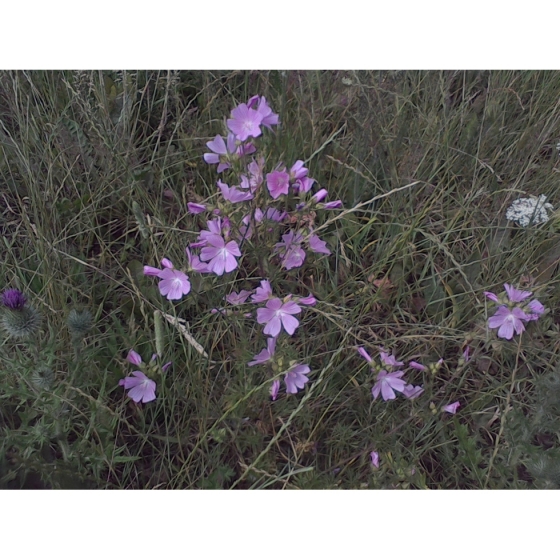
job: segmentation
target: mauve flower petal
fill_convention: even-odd
[[[225,155],[227,154],[227,150],[226,145],[223,138],[219,134],[211,141],[207,142],[207,147],[214,152],[218,154]]]
[[[494,300],[492,301],[498,302],[498,298],[497,295],[491,292],[483,291],[484,295],[489,299]]]
[[[159,275],[162,271],[163,270],[157,268],[145,265],[143,269],[143,273],[144,275],[153,276],[159,276]]]
[[[220,160],[218,155],[213,153],[205,153],[203,156],[204,161],[208,164],[217,164],[221,161]]]

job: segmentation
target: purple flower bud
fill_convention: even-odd
[[[188,212],[192,214],[199,214],[206,211],[206,205],[202,204],[188,202],[187,205]]]

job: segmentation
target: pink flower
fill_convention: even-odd
[[[358,347],[357,350],[363,358],[364,357],[370,364],[373,361],[371,357],[365,350],[363,347]]]
[[[308,243],[310,250],[316,253],[322,253],[327,255],[331,255],[331,251],[327,248],[326,242],[320,239],[317,235],[313,234],[308,238]]]
[[[219,134],[211,141],[206,144],[213,153],[205,153],[203,157],[205,162],[209,164],[218,164],[217,172],[220,173],[232,167],[228,160],[230,155],[236,152],[235,137],[233,134],[228,134],[227,141],[227,145],[223,138]]]
[[[457,401],[448,405],[444,406],[442,410],[451,414],[455,414],[457,410],[460,406],[460,403],[461,402]]]
[[[317,300],[316,299],[311,293],[309,296],[303,298],[299,298],[298,304],[299,303],[308,306],[312,306],[316,305]]]
[[[400,379],[404,374],[403,370],[390,373],[382,369],[378,374],[376,382],[372,389],[372,393],[374,400],[378,397],[380,393],[384,401],[396,399],[395,391],[403,392],[405,385],[405,380]]]
[[[238,293],[234,291],[225,297],[226,301],[232,305],[239,305],[245,303],[245,302],[251,294],[251,292],[246,290],[242,290]]]
[[[273,199],[277,199],[282,195],[287,195],[289,191],[289,174],[284,171],[274,171],[267,174],[266,177],[267,187]]]
[[[245,192],[241,191],[236,187],[230,187],[226,184],[219,180],[218,180],[217,184],[221,191],[224,199],[232,203],[236,203],[241,202],[252,200],[254,196],[251,192]]]
[[[279,121],[279,117],[278,114],[273,113],[267,102],[265,97],[263,95],[262,97],[257,95],[252,97],[247,104],[249,108],[251,108],[258,104],[257,112],[261,115],[262,119],[262,124],[271,130],[273,125],[278,125]]]
[[[525,329],[523,322],[529,320],[529,316],[524,313],[520,308],[516,307],[511,310],[504,306],[500,306],[494,315],[488,319],[488,326],[492,329],[499,328],[498,333],[498,337],[508,339],[512,339],[514,334],[514,329],[517,334],[521,334]]]
[[[276,338],[267,338],[267,348],[262,350],[260,353],[254,356],[253,361],[249,362],[248,365],[250,367],[264,363],[272,358],[275,352]]]
[[[197,255],[193,255],[188,247],[186,247],[185,250],[188,262],[188,266],[189,270],[200,273],[206,273],[210,272],[206,263],[203,263]]]
[[[498,296],[494,293],[486,291],[483,291],[484,295],[489,299],[498,303],[499,303],[499,301]]]
[[[282,261],[282,267],[288,270],[299,267],[303,264],[306,255],[304,250],[302,249],[301,244],[304,236],[291,230],[282,236],[283,241],[276,244],[275,248]]]
[[[160,293],[169,300],[178,300],[189,293],[191,289],[191,285],[187,275],[180,271],[174,269],[166,268],[160,273],[159,277],[161,280],[158,285]]]
[[[263,333],[275,337],[281,332],[282,327],[290,336],[294,334],[295,330],[300,323],[293,315],[300,313],[302,309],[296,303],[292,302],[283,303],[279,298],[275,298],[268,301],[265,308],[261,308],[257,309],[257,322],[260,324],[266,324]]]
[[[421,371],[427,371],[428,368],[425,366],[417,362],[413,361],[411,361],[408,366]]]
[[[146,403],[156,399],[155,391],[156,389],[156,383],[148,378],[142,371],[133,371],[131,375],[119,381],[119,385],[124,387],[128,391],[128,395],[133,401],[137,403],[141,402]]]
[[[272,384],[270,390],[271,400],[274,401],[277,399],[278,394],[280,386],[280,382],[279,380],[275,380]]]
[[[414,386],[411,384],[405,386],[402,392],[405,397],[411,400],[417,397],[424,392],[424,389],[420,386]]]
[[[320,206],[321,208],[329,210],[332,209],[336,209],[340,208],[344,205],[343,204],[341,200],[335,200],[337,201],[333,201],[325,203]]]
[[[505,282],[504,287],[511,303],[517,303],[523,301],[532,295],[532,292],[518,290]]]
[[[320,189],[319,191],[312,196],[312,199],[316,202],[314,203],[318,203],[320,202],[327,196],[328,192],[326,189]]]
[[[374,451],[373,450],[370,454],[370,457],[372,465],[377,469],[379,468],[379,456],[378,452]]]
[[[261,280],[261,287],[257,288],[254,295],[251,296],[251,300],[255,303],[260,303],[268,300],[272,298],[272,289],[269,280]]]
[[[241,255],[238,245],[235,241],[229,241],[227,244],[224,239],[219,235],[215,234],[211,234],[206,237],[207,246],[202,249],[200,256],[201,261],[208,262],[208,269],[220,277],[225,272],[229,273],[239,266],[235,257],[240,257]]]
[[[530,302],[527,306],[527,309],[532,313],[527,313],[529,320],[535,320],[539,319],[541,315],[545,312],[545,307],[536,299]]]
[[[232,118],[227,120],[227,126],[236,136],[239,141],[244,141],[251,137],[257,137],[261,135],[260,125],[262,124],[263,117],[261,113],[249,108],[246,104],[243,103],[231,111]]]
[[[134,365],[141,365],[142,361],[142,359],[140,355],[132,349],[130,349],[126,359],[131,363]]]
[[[304,193],[309,192],[315,182],[315,179],[308,177],[303,177],[298,179],[293,183],[292,188],[294,192],[299,193],[303,192]]]
[[[249,178],[249,182],[250,188],[253,193],[262,185],[263,181],[263,171],[265,163],[265,159],[261,157],[258,161],[252,161],[248,166]]]
[[[158,287],[161,295],[166,296],[168,300],[177,300],[188,294],[191,289],[191,285],[187,275],[180,271],[174,269],[172,262],[165,258],[161,261],[164,268],[163,270],[148,266],[144,266],[144,275],[157,276],[160,280]]]
[[[304,162],[301,160],[297,160],[290,169],[289,175],[292,182],[298,180],[302,179],[308,175],[308,169],[304,167]]]
[[[380,358],[383,363],[388,366],[392,366],[394,367],[404,365],[404,362],[401,362],[397,361],[394,355],[390,355],[386,352],[382,351],[380,353]]]
[[[202,213],[206,211],[206,205],[197,203],[188,202],[187,205],[188,212],[195,215],[198,214]]]
[[[306,374],[310,374],[310,368],[306,365],[295,365],[290,368],[286,374],[284,379],[286,386],[286,393],[292,394],[296,394],[299,389],[303,389],[305,385],[309,380]]]

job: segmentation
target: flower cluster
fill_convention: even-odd
[[[376,372],[377,377],[376,382],[372,388],[372,394],[375,401],[380,394],[384,401],[393,400],[396,398],[395,391],[402,393],[405,398],[414,399],[424,392],[423,386],[415,386],[411,384],[407,384],[402,378],[405,374],[402,370],[397,368],[404,365],[404,362],[398,361],[394,355],[390,355],[384,350],[380,350],[380,365],[376,364],[371,357],[363,347],[358,347],[357,351],[369,363],[372,370]],[[410,362],[408,365],[414,369],[427,370],[428,368],[416,362]]]
[[[272,111],[265,97],[256,95],[233,109],[227,123],[226,136],[218,135],[206,144],[210,151],[203,155],[204,161],[210,165],[217,165],[217,173],[229,175],[217,180],[218,192],[208,201],[189,201],[186,206],[192,215],[211,214],[206,221],[206,228],[199,231],[197,239],[186,247],[189,272],[221,276],[238,268],[243,244],[254,241],[254,246],[269,246],[280,267],[289,270],[302,266],[306,258],[306,251],[320,255],[330,255],[331,251],[314,230],[317,210],[330,210],[343,207],[341,200],[326,202],[327,190],[322,187],[313,193],[316,180],[310,177],[302,159],[287,168],[283,163],[276,163],[268,173],[265,157],[257,154],[256,139],[262,136],[264,127],[270,130],[279,123],[279,116]],[[170,259],[162,259],[163,270],[150,266],[144,266],[144,274],[159,277],[159,292],[169,300],[179,300],[190,292],[191,284],[186,272],[175,269]]]
[[[547,198],[544,194],[537,197],[532,196],[529,198],[522,198],[515,200],[506,212],[506,219],[514,222],[523,227],[527,227],[531,224],[535,225],[547,222],[549,219],[548,212],[553,210],[552,204],[546,202]]]
[[[295,316],[302,312],[302,306],[312,306],[316,304],[316,298],[311,294],[306,297],[300,297],[290,294],[282,299],[274,296],[269,280],[263,280],[255,291],[232,292],[225,298],[228,303],[235,305],[245,304],[250,296],[252,305],[265,304],[256,310],[256,317],[259,324],[264,325],[263,334],[268,336],[266,348],[254,356],[252,361],[247,364],[251,367],[266,363],[275,375],[282,370],[284,364],[288,363],[288,368],[285,372],[284,381],[287,394],[294,394],[304,387],[309,380],[307,375],[311,371],[308,365],[298,363],[294,360],[289,360],[281,353],[277,353],[277,341],[283,330],[291,337],[299,325],[299,321]],[[280,380],[274,380],[270,390],[272,400],[276,400],[280,387]]]
[[[495,293],[489,292],[484,292],[485,296],[498,304],[498,308],[493,316],[488,319],[488,327],[491,329],[498,329],[497,336],[508,340],[513,338],[514,333],[521,334],[525,329],[524,323],[536,320],[544,313],[545,308],[536,298],[523,305],[518,305],[532,296],[532,292],[519,290],[508,284],[504,283],[505,293],[498,297]]]
[[[165,372],[171,365],[171,361],[160,367],[158,364],[158,358],[157,354],[153,354],[149,364],[144,364],[140,355],[131,348],[127,356],[127,361],[141,369],[133,371],[130,376],[124,378],[119,381],[119,385],[124,387],[128,392],[128,396],[135,402],[147,403],[156,399],[156,382],[151,379],[145,372],[153,376]]]
[[[317,186],[303,160],[299,159],[288,166],[279,161],[269,166],[258,145],[265,129],[272,130],[279,122],[279,116],[273,112],[265,97],[256,95],[232,110],[223,135],[218,134],[206,144],[210,151],[202,155],[206,164],[218,166],[217,192],[207,200],[192,200],[187,203],[188,212],[205,220],[205,227],[201,227],[196,238],[185,248],[188,264],[186,271],[176,269],[168,258],[161,259],[162,269],[145,265],[143,274],[157,277],[159,292],[169,300],[179,300],[191,291],[191,283],[188,274],[195,273],[221,276],[237,269],[242,258],[250,259],[261,248],[269,248],[270,262],[287,271],[301,267],[306,260],[308,252],[318,255],[330,255],[331,251],[317,233],[317,212],[342,208],[342,200],[327,201],[328,190]],[[283,371],[286,393],[296,393],[308,383],[309,366],[288,358],[284,344],[280,353],[277,341],[283,331],[291,337],[299,325],[298,317],[303,307],[313,305],[317,302],[312,295],[301,297],[290,294],[282,298],[274,296],[268,280],[262,280],[260,287],[253,291],[232,292],[224,299],[232,306],[244,305],[249,300],[256,309],[256,322],[263,326],[263,334],[268,337],[266,348],[256,355],[249,365],[253,366],[268,363],[275,375]],[[276,378],[271,387],[272,400],[277,399],[280,383]],[[229,309],[213,309],[212,313],[233,314]],[[252,267],[259,262],[256,258],[247,265]],[[243,312],[244,317],[252,316],[252,312]],[[253,247],[254,253],[246,249]]]

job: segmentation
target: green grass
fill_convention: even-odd
[[[43,317],[41,336],[27,346],[5,336],[0,343],[0,487],[66,488],[544,488],[560,484],[557,399],[560,394],[557,263],[559,259],[560,219],[555,216],[541,226],[523,229],[505,221],[505,209],[519,196],[544,194],[559,207],[560,74],[555,72],[130,72],[1,72],[0,73],[0,268],[3,285],[23,289]],[[276,161],[306,160],[310,173],[345,209],[317,216],[333,254],[285,274],[274,272],[273,284],[286,293],[314,293],[320,303],[305,313],[291,343],[295,358],[312,366],[311,381],[299,395],[270,402],[264,369],[245,365],[265,345],[260,326],[253,320],[210,313],[232,289],[255,289],[263,272],[246,266],[224,277],[192,277],[192,293],[173,304],[160,296],[153,278],[142,276],[142,264],[156,265],[163,256],[183,267],[185,245],[193,241],[202,221],[186,212],[186,202],[214,195],[217,173],[202,160],[206,142],[222,131],[223,121],[235,105],[258,93],[265,96],[282,121],[278,130],[265,136]],[[485,325],[492,308],[482,291],[500,291],[504,282],[531,287],[549,312],[512,341],[500,340]],[[406,379],[426,388],[418,400],[372,401],[373,376],[355,346],[364,346],[375,358],[381,345],[404,361],[445,362],[435,374],[407,371]],[[156,402],[134,406],[117,382],[132,370],[124,358],[131,347],[148,359],[157,347],[173,367],[159,384]],[[75,307],[89,309],[95,325],[82,342],[73,341],[65,325],[68,313]],[[173,323],[164,320],[157,343],[153,315],[158,311],[185,320],[189,332],[209,356],[204,358]],[[31,379],[37,368],[49,366],[56,377],[49,389],[38,389]],[[462,403],[456,416],[440,413],[441,406],[457,400]],[[380,452],[380,470],[371,468],[369,452]],[[467,344],[474,356],[467,364],[459,362]]]

